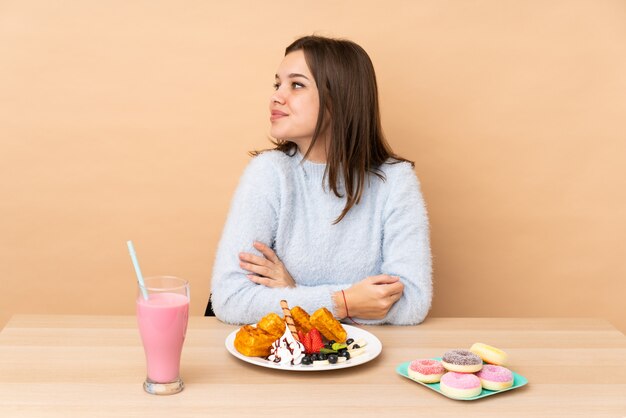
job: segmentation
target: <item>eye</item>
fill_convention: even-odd
[[[295,89],[300,89],[305,87],[304,84],[297,82],[292,82],[292,88]]]
[[[274,90],[278,90],[279,86],[280,88],[280,83],[275,82],[273,85]]]

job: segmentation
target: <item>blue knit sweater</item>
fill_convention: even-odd
[[[329,189],[327,180],[323,185],[325,165],[304,160],[299,152],[291,157],[279,151],[267,151],[253,158],[245,170],[234,196],[216,256],[212,280],[212,302],[216,316],[222,321],[235,324],[254,323],[269,312],[281,313],[280,300],[285,299],[293,307],[298,305],[310,313],[323,306],[334,312],[332,294],[370,276],[384,274],[399,276],[404,286],[404,294],[383,320],[361,320],[366,324],[415,324],[423,321],[430,308],[432,295],[432,274],[428,219],[418,180],[409,163],[385,164],[381,167],[387,181],[369,174],[360,203],[354,206],[337,225],[332,224],[345,206],[345,198],[339,198]],[[252,245],[255,240],[267,244],[274,250],[296,282],[296,288],[271,288],[251,282],[246,276],[248,272],[240,268],[238,255],[241,251],[261,255]]]

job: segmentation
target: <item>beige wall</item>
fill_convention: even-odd
[[[607,318],[626,332],[626,243],[626,3],[622,1],[331,1],[270,3],[253,1],[212,2],[208,1],[70,1],[2,0],[0,6],[0,327],[15,313],[134,313],[134,276],[124,241],[134,240],[145,275],[171,273],[191,280],[193,313],[200,316],[207,300],[213,257],[231,197],[250,150],[267,146],[268,116],[266,106],[283,48],[297,36],[313,33],[347,37],[366,47],[378,72],[385,132],[397,152],[415,161],[431,217],[435,276],[434,316],[590,316]]]

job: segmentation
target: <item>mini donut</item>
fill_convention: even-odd
[[[411,362],[408,369],[408,375],[413,379],[425,383],[438,383],[445,372],[443,365],[438,361],[430,359],[419,359]]]
[[[505,365],[508,358],[507,353],[497,348],[481,343],[474,343],[470,349],[470,351],[482,358],[486,363],[497,365]]]
[[[512,372],[508,369],[504,367],[495,365],[486,365],[475,375],[480,379],[482,387],[489,390],[497,391],[509,388],[513,385],[514,378]]]
[[[475,397],[481,394],[482,388],[480,379],[475,374],[466,373],[448,372],[442,376],[440,383],[441,392],[447,396],[453,398],[462,399]]]
[[[456,349],[454,350],[450,350],[444,353],[442,360],[442,364],[447,370],[460,373],[473,373],[479,371],[483,365],[482,359],[468,350],[462,349]]]

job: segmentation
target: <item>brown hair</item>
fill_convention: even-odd
[[[343,197],[339,191],[339,183],[343,180],[346,196],[346,205],[334,223],[340,222],[354,205],[359,203],[363,192],[367,173],[372,173],[385,181],[384,175],[379,167],[390,159],[392,164],[404,161],[413,163],[394,154],[384,137],[381,126],[376,78],[372,62],[363,48],[351,41],[317,36],[306,36],[296,40],[286,48],[285,55],[301,49],[304,53],[306,62],[316,82],[319,93],[320,109],[311,144],[305,154],[307,156],[318,138],[324,123],[325,114],[324,109],[328,109],[330,116],[330,141],[324,178],[328,177],[329,187],[337,197]],[[297,150],[297,144],[288,140],[273,141],[276,149],[293,156]]]

